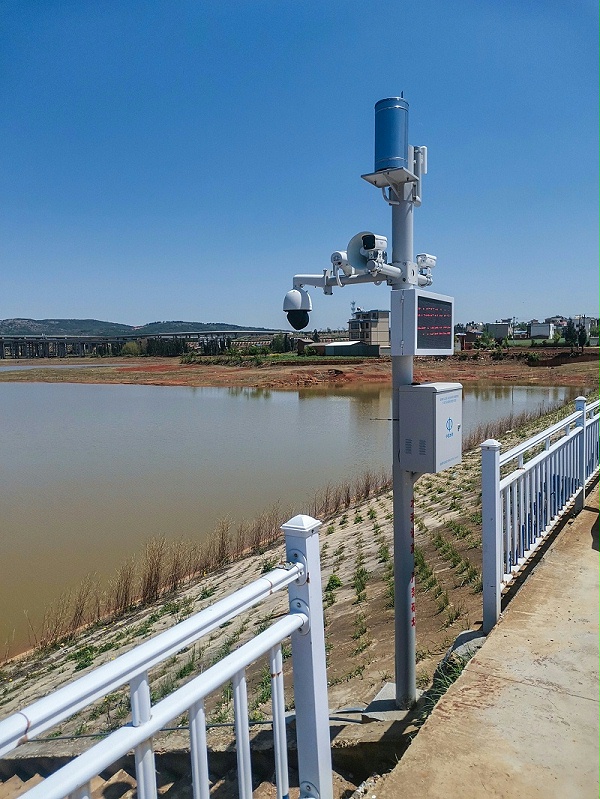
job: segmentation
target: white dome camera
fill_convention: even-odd
[[[300,330],[306,328],[309,323],[309,312],[312,311],[312,302],[309,294],[303,288],[294,288],[285,295],[283,306],[283,311],[286,312],[289,323],[296,330]]]

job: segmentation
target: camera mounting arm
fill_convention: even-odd
[[[337,271],[328,269],[324,270],[321,275],[311,274],[303,274],[295,275],[293,279],[293,288],[297,289],[307,286],[322,288],[325,294],[331,294],[334,286],[340,287],[362,283],[373,283],[378,284],[382,282],[384,278],[388,277],[387,270],[393,270],[393,277],[397,277],[402,271],[389,265],[382,265],[382,268],[377,267],[371,271],[362,273],[357,273],[350,275],[341,274]]]

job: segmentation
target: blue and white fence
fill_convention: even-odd
[[[500,614],[502,590],[508,587],[539,545],[553,529],[563,515],[574,506],[579,510],[584,506],[586,485],[599,470],[599,400],[587,406],[584,396],[576,399],[575,413],[501,455],[501,443],[492,439],[482,442],[482,534],[483,556],[483,630],[487,634],[497,622]]]
[[[282,526],[286,541],[286,564],[125,654],[17,712],[0,723],[0,757],[42,733],[128,682],[133,719],[24,794],[29,799],[90,799],[92,779],[134,749],[138,799],[157,799],[157,787],[152,737],[185,711],[189,714],[191,770],[194,799],[209,799],[209,775],[204,698],[229,681],[233,682],[234,716],[240,798],[252,798],[252,776],[246,681],[246,668],[260,657],[270,653],[275,770],[278,799],[286,799],[289,793],[281,642],[291,635],[300,796],[332,799],[332,778],[318,532],[321,522],[300,514]],[[159,702],[152,706],[148,670],[286,586],[289,594],[289,613],[244,645]]]

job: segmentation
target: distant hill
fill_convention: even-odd
[[[129,325],[90,319],[47,319],[39,320],[19,318],[0,320],[0,335],[61,335],[84,336],[110,336],[122,334],[136,334],[142,336],[163,333],[217,331],[222,330],[245,330],[262,331],[267,329],[256,327],[244,327],[239,325],[224,323],[208,323],[177,321],[168,321],[154,322],[141,326],[136,327]]]

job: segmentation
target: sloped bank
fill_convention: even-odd
[[[328,657],[329,698],[331,711],[364,707],[393,675],[392,508],[391,494],[385,491],[357,502],[353,500],[324,524],[321,535],[322,577]],[[447,472],[422,477],[415,486],[417,601],[417,674],[420,688],[427,689],[439,662],[460,631],[479,628],[481,617],[480,478],[478,449],[465,453],[462,464]],[[269,548],[221,568],[155,602],[114,621],[95,625],[88,631],[3,665],[0,688],[0,711],[4,717],[94,667],[131,649],[139,642],[199,610],[272,568],[284,555],[280,539]],[[287,608],[286,596],[275,597],[153,671],[150,676],[154,700],[161,698],[252,636]],[[391,731],[372,725],[346,724],[353,716],[340,714],[333,730],[333,747],[339,786],[358,785],[373,767],[384,771],[390,759],[400,756],[417,727]],[[43,741],[26,747],[38,757],[72,753],[89,745],[90,737],[120,726],[130,717],[127,690],[117,691],[53,730]],[[268,745],[269,736],[259,724],[270,716],[269,696],[265,688],[265,664],[259,663],[248,672],[250,717],[256,724],[256,744]],[[207,704],[209,720],[214,726],[231,723],[231,694],[227,686]],[[509,446],[550,424],[561,412],[553,412],[516,430],[495,432]],[[156,742],[160,750],[184,751],[189,744],[183,717]],[[231,752],[231,727],[213,726],[208,738],[213,752]],[[286,659],[287,706],[293,709],[289,663]]]

